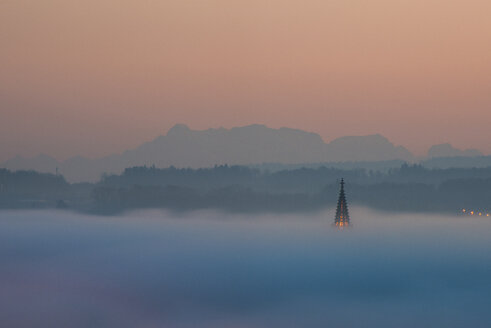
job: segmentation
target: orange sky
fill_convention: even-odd
[[[460,148],[475,147],[490,155],[491,148],[491,1],[487,0],[301,0],[236,0],[96,0],[0,0],[0,161],[18,154],[31,157],[42,151],[62,159],[78,154],[93,157],[122,151],[162,134],[176,123],[185,123],[194,129],[262,123],[272,127],[288,126],[317,132],[327,141],[340,136],[379,133],[419,154],[424,153],[431,144],[449,142]]]

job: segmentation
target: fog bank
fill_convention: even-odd
[[[0,211],[0,300],[0,326],[33,327],[69,326],[74,327],[156,327],[360,327],[490,327],[491,319],[488,308],[491,300],[491,239],[491,220],[483,218],[385,214],[355,207],[351,212],[353,229],[338,231],[331,228],[332,210],[305,215],[234,215],[211,211],[190,212],[178,215],[162,211],[135,212],[119,217],[86,216],[62,211]]]

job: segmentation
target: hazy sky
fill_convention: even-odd
[[[262,123],[272,127],[288,126],[317,132],[327,141],[340,136],[379,133],[419,154],[435,143],[449,142],[459,147],[476,147],[488,154],[491,150],[491,0],[277,0],[210,0],[96,0],[30,0],[0,0],[0,161],[18,154],[30,156],[43,152],[62,159],[75,155],[99,156],[128,149],[164,133],[176,123],[185,123],[194,129]]]

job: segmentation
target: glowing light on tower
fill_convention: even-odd
[[[337,206],[335,220],[334,225],[339,228],[343,229],[345,227],[349,227],[350,225],[350,220],[348,210],[348,206],[345,195],[344,188],[344,179],[341,179],[340,186],[339,196]]]

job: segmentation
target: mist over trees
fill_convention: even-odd
[[[126,210],[142,208],[165,208],[177,210],[189,210],[211,208],[242,212],[259,211],[301,212],[334,206],[337,196],[339,179],[343,177],[346,182],[346,193],[350,204],[397,211],[457,212],[462,208],[471,208],[482,211],[491,211],[491,168],[473,168],[429,169],[419,165],[404,164],[399,167],[382,171],[358,168],[345,170],[325,167],[270,171],[242,166],[219,165],[212,168],[192,169],[180,169],[173,167],[162,169],[144,166],[127,168],[121,175],[106,175],[97,183],[69,184],[62,176],[28,171],[13,172],[5,169],[0,170],[0,208],[52,208],[57,207],[96,213],[116,213]]]
[[[93,184],[71,184],[67,182],[63,176],[46,173],[41,173],[33,171],[12,171],[5,169],[0,169],[0,208],[51,208],[55,207],[64,208],[70,207],[76,209],[80,208],[83,206],[87,207],[89,202],[91,202],[90,193],[94,186]]]

